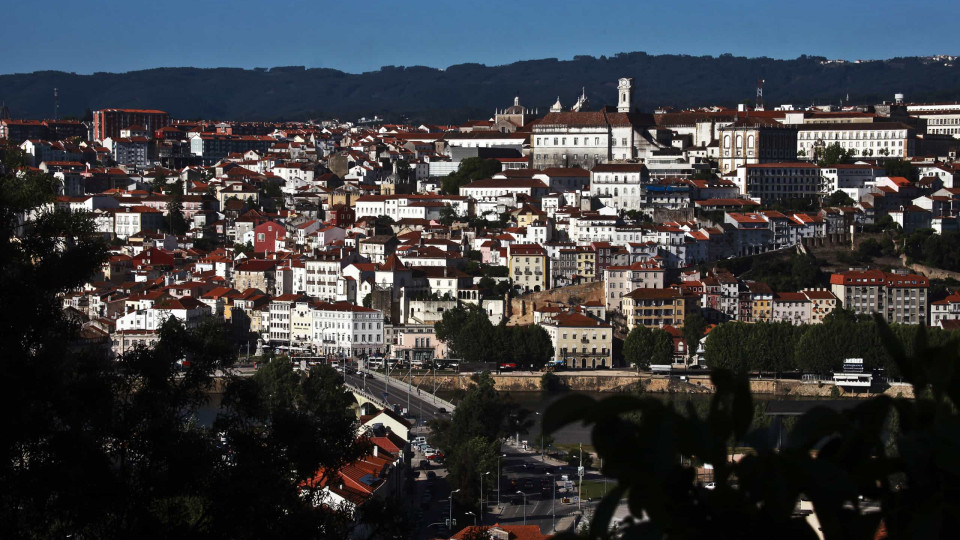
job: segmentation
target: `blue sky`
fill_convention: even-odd
[[[552,57],[567,59],[579,54],[596,56],[635,51],[700,55],[764,56],[789,59],[805,54],[852,60],[939,54],[960,54],[955,22],[960,14],[960,3],[955,0],[905,2],[901,0],[847,1],[810,0],[795,2],[741,0],[685,2],[611,2],[596,0],[400,2],[396,1],[204,0],[46,2],[40,3],[0,0],[0,20],[4,20],[4,35],[0,42],[0,73],[60,70],[84,73],[178,66],[215,67],[264,67],[298,65],[335,68],[354,73],[375,70],[384,65],[422,65],[441,67],[470,61],[494,65],[522,60]]]

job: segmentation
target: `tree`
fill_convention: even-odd
[[[592,426],[593,443],[603,461],[603,474],[617,479],[617,484],[600,503],[590,526],[590,538],[603,537],[619,500],[627,495],[632,515],[646,517],[621,524],[624,537],[690,538],[743,536],[743,531],[762,530],[765,537],[816,538],[805,517],[794,512],[800,495],[813,503],[824,537],[874,539],[882,522],[889,538],[938,537],[954,527],[960,507],[960,496],[955,492],[956,476],[949,461],[935,458],[960,452],[957,438],[945,437],[960,420],[955,404],[960,402],[960,374],[949,368],[960,360],[956,340],[928,341],[924,327],[916,327],[914,346],[907,349],[879,316],[874,321],[885,350],[913,386],[916,399],[876,396],[842,413],[820,405],[803,414],[777,445],[765,427],[753,425],[756,411],[747,380],[720,369],[710,375],[716,389],[708,410],[678,410],[672,404],[649,398],[619,396],[598,401],[583,395],[568,395],[550,406],[544,416],[544,430],[551,432],[568,423],[582,422]],[[712,490],[698,484],[695,466],[709,462],[715,470]],[[745,446],[742,460],[729,459],[731,449]],[[876,511],[863,511],[867,503]]]
[[[475,180],[488,178],[501,171],[502,167],[499,161],[492,159],[487,159],[476,157],[472,157],[462,160],[458,170],[441,179],[441,188],[444,193],[454,195],[459,194],[459,188]]]
[[[708,335],[705,344],[704,358],[710,369],[720,369],[738,372],[746,372],[749,368],[749,363],[744,354],[747,329],[745,323],[735,322],[727,322],[712,329]]]
[[[184,185],[182,180],[178,179],[172,184],[166,184],[166,194],[169,198],[167,205],[167,212],[168,230],[171,234],[180,235],[184,234],[188,229],[188,225],[185,219],[182,211],[183,207],[183,191]]]
[[[913,165],[911,163],[900,158],[884,161],[885,175],[892,177],[903,177],[909,179],[907,180],[915,181],[919,179],[919,170]]]
[[[819,156],[818,163],[821,167],[826,167],[838,164],[849,163],[851,160],[854,153],[852,149],[848,151],[843,148],[837,141],[824,148]]]
[[[559,376],[552,372],[546,372],[541,377],[540,385],[541,391],[548,393],[557,393],[566,389],[567,386],[564,380]]]
[[[0,329],[5,349],[0,361],[0,402],[9,415],[0,444],[5,459],[0,461],[0,538],[101,538],[186,537],[194,538],[347,537],[346,517],[330,508],[314,506],[300,491],[316,491],[315,475],[330,475],[366,450],[357,438],[352,396],[344,392],[337,374],[327,367],[312,370],[309,377],[291,373],[289,360],[271,362],[256,378],[228,380],[221,411],[211,427],[197,423],[198,408],[208,402],[216,374],[230,369],[237,354],[224,323],[210,318],[189,330],[173,317],[161,325],[156,346],[127,348],[118,358],[110,358],[97,342],[87,342],[61,308],[61,294],[80,288],[105,262],[106,250],[88,215],[55,210],[51,204],[57,188],[52,176],[28,174],[23,178],[0,174],[0,305],[30,308],[0,310]]]
[[[690,179],[695,180],[715,180],[719,178],[717,174],[711,169],[698,169],[694,174],[690,176]]]
[[[161,194],[165,192],[167,185],[166,181],[167,181],[166,175],[161,172],[158,172],[151,182],[151,192]]]
[[[623,352],[626,362],[642,369],[649,369],[651,364],[672,364],[673,344],[670,334],[659,328],[649,328],[642,325],[638,325],[632,329],[624,341]]]
[[[696,353],[700,340],[703,336],[708,324],[698,310],[685,315],[683,329],[684,341],[686,342],[688,355],[692,356]]]
[[[444,225],[449,226],[456,222],[458,217],[455,209],[451,205],[447,205],[440,209],[440,213],[439,222]]]
[[[845,192],[841,190],[837,190],[827,197],[823,202],[823,207],[836,207],[851,206],[855,204],[855,201]]]
[[[526,432],[530,425],[529,412],[519,407],[508,395],[496,392],[494,380],[487,371],[473,376],[471,385],[458,405],[450,420],[435,421],[431,442],[444,451],[451,486],[461,490],[458,498],[462,503],[472,505],[479,501],[479,475],[489,472],[497,473],[497,457],[500,453],[500,440],[515,432]]]

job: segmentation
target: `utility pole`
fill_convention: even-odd
[[[504,454],[498,455],[497,480],[497,506],[499,512],[500,504],[500,500],[501,478],[502,474],[500,466],[500,458],[507,456]]]
[[[582,452],[582,442],[579,445],[579,461],[578,474],[579,478],[578,493],[578,511],[581,511],[582,491],[582,481],[584,473],[583,467]]]

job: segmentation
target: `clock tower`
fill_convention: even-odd
[[[619,96],[617,108],[618,112],[627,113],[631,111],[632,105],[632,78],[619,78],[618,91]]]

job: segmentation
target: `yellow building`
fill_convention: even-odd
[[[588,369],[612,367],[612,348],[613,330],[610,325],[578,312],[571,311],[554,315],[542,325],[550,337],[554,350],[554,360],[561,361],[568,368]]]
[[[509,244],[506,249],[507,253],[508,275],[512,280],[514,288],[519,288],[521,292],[538,292],[548,289],[548,258],[544,248],[536,244]]]
[[[623,296],[621,300],[621,310],[627,318],[627,324],[629,328],[639,325],[654,327],[669,325],[679,328],[683,327],[685,317],[688,313],[699,310],[699,299],[696,295],[684,294],[680,290],[671,288],[661,289],[637,289]]]
[[[596,270],[596,252],[588,248],[577,249],[576,257],[577,273],[584,281],[595,281],[597,277]]]
[[[533,207],[529,204],[525,204],[520,208],[512,212],[511,212],[516,219],[518,227],[527,227],[535,224],[539,222],[541,223],[545,221],[547,217],[545,213],[538,209]]]

